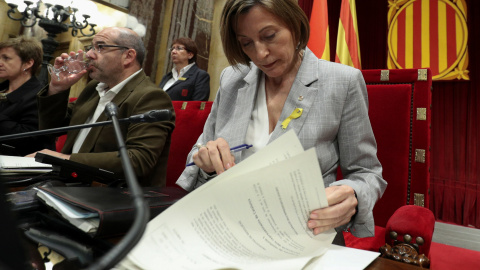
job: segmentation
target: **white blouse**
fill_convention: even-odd
[[[251,116],[251,119],[248,126],[245,141],[246,144],[252,144],[252,147],[242,152],[242,157],[246,158],[264,147],[265,147],[270,139],[271,135],[269,132],[269,123],[267,107],[266,101],[265,84],[265,73],[261,77],[260,82],[258,88],[256,99]]]

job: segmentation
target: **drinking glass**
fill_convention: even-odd
[[[60,73],[65,72],[69,74],[77,74],[88,68],[89,64],[89,58],[87,58],[85,53],[78,53],[73,57],[69,56],[68,58],[64,60],[64,64],[60,68],[56,69],[53,65],[49,64],[48,65],[48,70],[51,76],[56,76],[57,80],[60,80]]]

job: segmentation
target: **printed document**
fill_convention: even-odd
[[[52,171],[52,165],[38,162],[35,161],[35,158],[31,157],[10,156],[6,155],[0,155],[0,173],[4,174],[35,173],[44,173]]]
[[[325,253],[330,247],[336,232],[332,230],[315,236],[307,226],[308,215],[312,210],[328,206],[324,185],[315,149],[304,151],[294,132],[289,131],[266,147],[189,194],[149,222],[143,237],[123,262],[118,265],[116,269],[206,269],[301,269],[313,259]]]

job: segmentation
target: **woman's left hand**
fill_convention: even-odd
[[[356,207],[358,203],[354,190],[352,187],[345,185],[340,186],[332,186],[325,189],[329,206],[325,208],[313,210],[310,214],[309,219],[307,224],[309,228],[313,230],[314,236],[328,230],[349,223],[356,211]]]

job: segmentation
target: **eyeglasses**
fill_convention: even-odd
[[[171,53],[173,50],[179,51],[186,50],[186,48],[184,47],[179,46],[175,46],[169,49]]]
[[[125,47],[127,46],[115,45],[102,44],[98,44],[96,45],[92,45],[86,48],[86,51],[88,51],[92,50],[96,53],[102,53],[104,50],[104,48],[118,48],[123,50],[127,50],[131,48]]]

